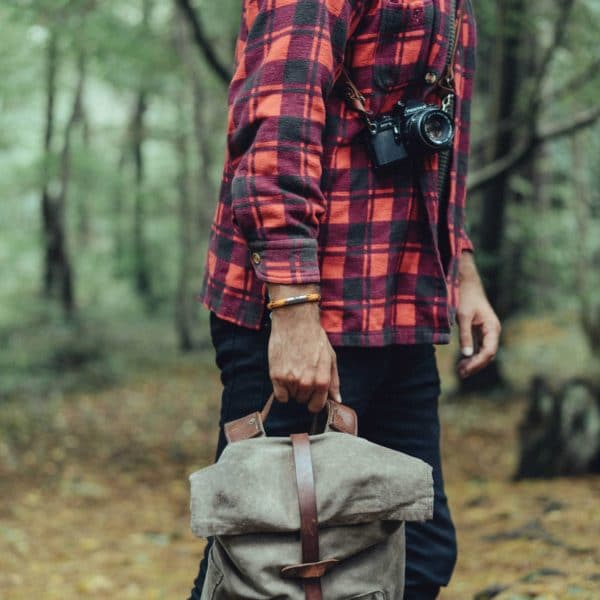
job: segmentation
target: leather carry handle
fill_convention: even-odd
[[[268,417],[275,398],[273,392],[267,400],[262,410],[250,414],[225,424],[224,431],[226,439],[230,443],[253,438],[266,436],[264,425]],[[329,398],[322,414],[316,415],[313,425],[314,430],[324,414],[326,418],[323,429],[327,431],[335,431],[357,436],[358,425],[356,412],[348,406],[339,403]]]

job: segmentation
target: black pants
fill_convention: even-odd
[[[343,402],[358,411],[359,435],[381,445],[421,458],[433,467],[434,487],[434,517],[432,521],[406,524],[406,586],[404,600],[428,600],[436,597],[440,587],[448,584],[456,559],[456,538],[443,486],[439,446],[438,398],[440,389],[433,345],[395,346],[378,348],[336,347]],[[272,390],[268,372],[267,348],[269,336],[268,324],[260,332],[237,326],[218,318],[211,312],[211,332],[223,388],[217,460],[225,446],[222,424],[260,409]],[[268,434],[281,436],[308,430],[311,419],[306,407],[291,401],[286,404],[275,403],[265,427]],[[190,599],[199,600],[205,576],[205,554]]]

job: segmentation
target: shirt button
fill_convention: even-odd
[[[261,257],[259,253],[255,252],[253,252],[251,256],[253,263],[257,265],[261,262]]]
[[[436,73],[434,72],[427,72],[425,76],[425,82],[428,84],[433,84],[437,82],[438,77]]]

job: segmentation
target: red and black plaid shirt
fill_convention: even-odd
[[[399,99],[419,99],[439,104],[431,83],[444,72],[449,50],[452,0],[245,0],[235,56],[235,70],[229,92],[227,149],[220,195],[212,227],[201,300],[220,317],[251,328],[259,328],[265,316],[266,282],[282,284],[320,283],[322,323],[333,345],[372,346],[447,342],[457,298],[457,257],[471,246],[464,228],[465,189],[469,143],[469,116],[474,74],[475,26],[470,0],[465,0],[455,70],[456,89],[455,126],[447,209],[440,229],[449,247],[448,261],[443,261],[438,238],[438,155],[428,156],[418,168],[408,161],[391,172],[374,172],[361,134],[365,122],[345,102],[335,81],[343,62],[366,100],[367,109],[376,114],[388,112]]]

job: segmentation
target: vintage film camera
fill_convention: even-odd
[[[366,135],[367,143],[373,163],[376,169],[386,169],[396,165],[409,157],[413,159],[418,158],[425,154],[443,151],[451,147],[454,131],[453,121],[449,115],[437,106],[417,101],[399,101],[391,112],[369,120]]]

